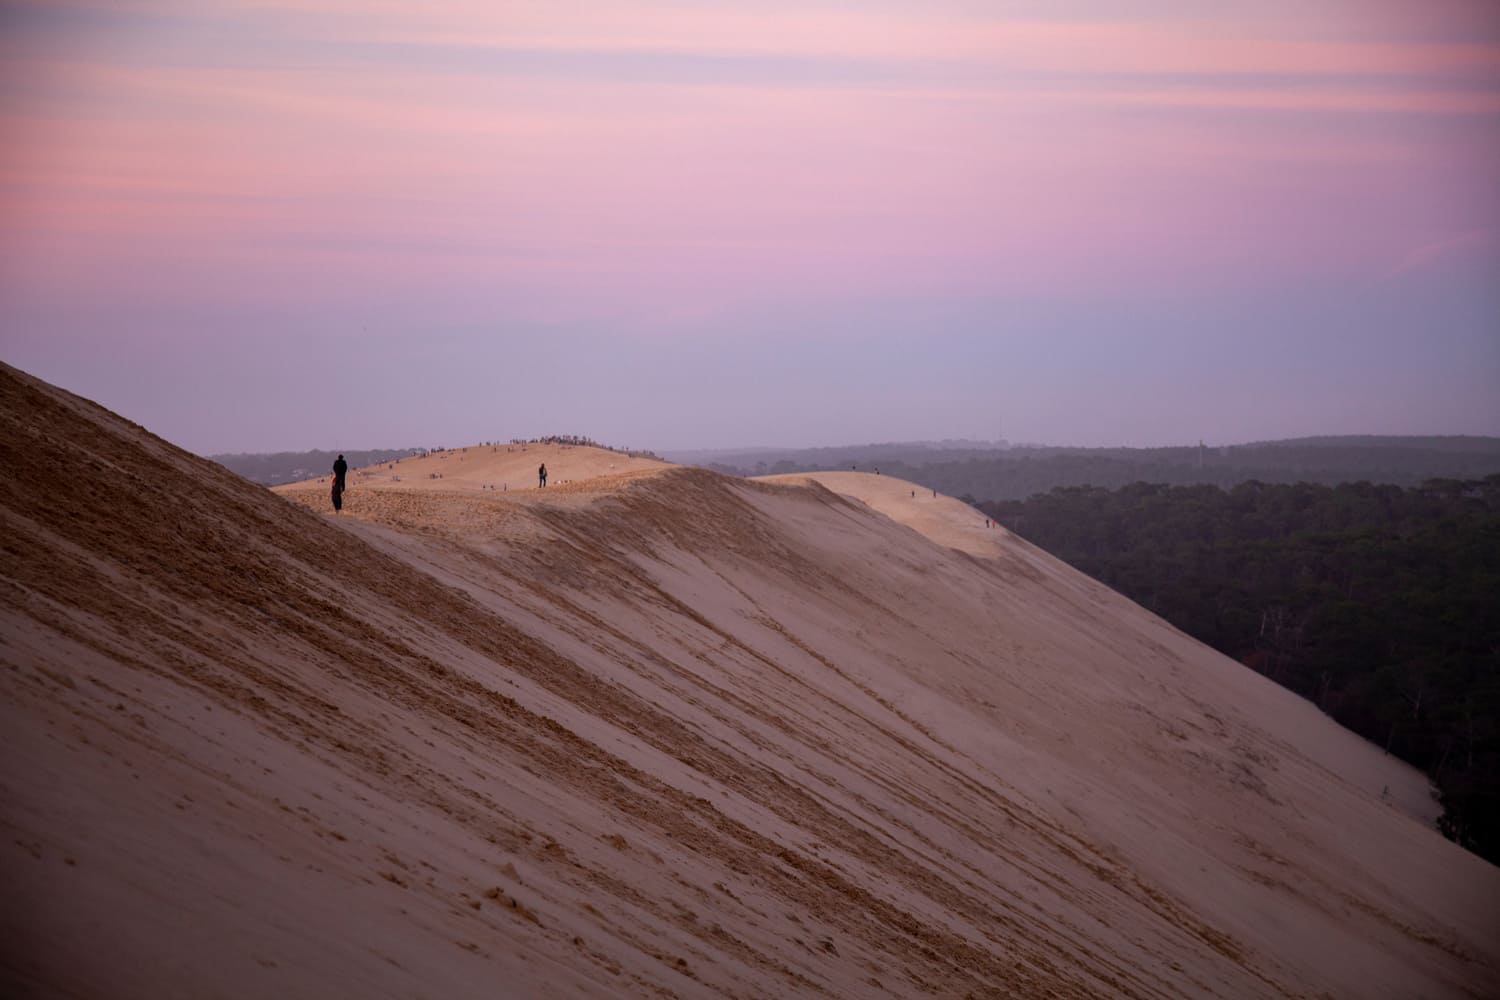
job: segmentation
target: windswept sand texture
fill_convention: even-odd
[[[608,470],[611,453],[577,448],[546,458],[556,488],[487,491],[482,448],[462,453],[465,474],[397,482],[352,474],[344,515],[329,512],[326,482],[262,490],[92,405],[7,368],[0,371],[0,492],[3,821],[0,995],[141,997],[675,997],[1500,996],[1500,872],[1440,838],[1422,777],[1335,726],[1316,711],[951,501],[894,480],[838,473],[801,485],[750,482],[650,463]]]

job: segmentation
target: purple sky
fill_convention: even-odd
[[[559,432],[652,449],[963,437],[1091,445],[1229,442],[1320,433],[1500,433],[1500,5],[1490,0],[929,2],[774,0],[766,3],[245,0],[0,3],[0,358],[108,406],[199,453],[448,444]]]

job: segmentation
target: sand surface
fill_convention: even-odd
[[[744,481],[583,448],[519,454],[473,448],[352,476],[344,514],[330,512],[326,480],[264,491],[82,400],[0,368],[0,529],[5,557],[0,622],[3,873],[9,901],[0,914],[0,993],[8,996],[1369,997],[1500,996],[1500,872],[1439,837],[1425,780],[1284,692],[948,499],[886,477],[833,473],[779,482]],[[556,486],[534,489],[541,459]]]
[[[830,471],[825,472],[758,477],[755,481],[795,485],[817,483],[836,493],[853,498],[872,510],[909,527],[938,544],[984,558],[1001,558],[1014,538],[1008,531],[988,519],[983,513],[956,499],[897,478],[871,473]]]
[[[352,489],[364,486],[389,491],[481,493],[494,492],[543,493],[538,469],[547,466],[547,491],[575,492],[580,486],[595,494],[609,488],[604,484],[590,481],[602,479],[618,480],[671,467],[668,463],[589,446],[549,444],[492,444],[450,449],[359,468],[351,468],[346,475],[346,485]],[[298,492],[318,486],[326,493],[331,486],[331,472],[315,480],[283,485],[277,490]]]

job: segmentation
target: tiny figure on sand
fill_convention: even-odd
[[[342,498],[345,488],[347,471],[348,467],[343,455],[339,454],[333,466],[333,481],[331,493],[332,504],[336,513],[342,510]]]
[[[545,463],[542,463],[539,468],[539,488],[545,488],[547,484],[547,479],[548,475]]]

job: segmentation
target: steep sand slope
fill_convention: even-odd
[[[1495,871],[1380,797],[1417,779],[1379,755],[1347,774],[1333,764],[1371,752],[1304,705],[1177,634],[1126,601],[1015,541],[993,559],[961,553],[825,488],[751,484],[696,470],[661,469],[548,496],[357,486],[337,519],[315,485],[285,491],[319,514],[252,486],[88,404],[7,369],[0,373],[0,521],[5,557],[0,619],[5,907],[0,986],[7,995],[674,996],[1486,996],[1500,991]]]
[[[810,474],[798,474],[758,477],[756,481],[789,485],[807,485],[815,482],[839,494],[855,498],[873,510],[913,529],[941,545],[986,558],[1000,557],[1014,540],[1008,531],[988,521],[984,515],[958,500],[900,479],[871,473],[829,471]]]
[[[1429,825],[1435,825],[1442,812],[1425,775],[1394,760],[1343,728],[1329,725],[1313,706],[1217,656],[1209,656],[1195,682],[1215,687],[1220,698],[1229,698],[1245,710],[1248,699],[1256,702],[1252,717],[1271,734],[1298,745],[1298,750],[1366,790],[1379,788],[1383,799]],[[1120,608],[1123,600],[1011,533],[961,501],[902,480],[876,474],[834,471],[758,478],[761,482],[817,483],[858,502],[944,546],[985,558],[1012,559],[1052,579],[1059,586],[1083,586],[1104,602]],[[1134,608],[1123,613],[1128,620],[1148,620],[1170,630],[1167,624]]]

